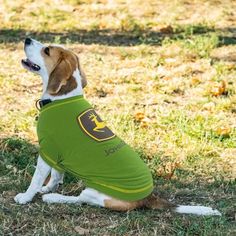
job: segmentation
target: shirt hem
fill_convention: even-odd
[[[86,186],[92,188],[93,188],[98,191],[102,193],[120,200],[131,201],[136,201],[141,200],[147,197],[152,193],[153,189],[153,185],[146,190],[141,192],[135,193],[120,192],[113,189],[108,188],[104,186],[93,183],[85,183]]]

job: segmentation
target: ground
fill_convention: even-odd
[[[76,0],[2,1],[0,5],[0,96],[1,100],[0,119],[0,235],[164,235],[236,235],[236,230],[236,95],[236,2],[232,0],[181,0],[177,1],[105,0]],[[62,44],[78,53],[89,83],[85,91],[87,99],[92,103],[111,129],[135,149],[151,169],[155,182],[155,192],[164,197],[178,204],[197,204],[215,207],[223,213],[222,217],[199,217],[188,215],[180,215],[164,211],[139,210],[125,213],[119,213],[90,206],[58,205],[49,205],[42,203],[40,193],[33,203],[23,206],[14,203],[13,198],[16,193],[25,191],[31,180],[38,151],[35,117],[39,114],[34,104],[41,94],[41,81],[39,77],[24,70],[19,63],[24,56],[23,41],[28,35],[45,43],[57,43]],[[64,184],[58,191],[70,195],[80,193],[84,186],[79,180],[67,175]]]

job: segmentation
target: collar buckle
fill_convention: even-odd
[[[45,100],[38,99],[35,104],[36,107],[39,111],[43,106],[47,105],[47,104],[52,102],[51,99],[43,99]]]

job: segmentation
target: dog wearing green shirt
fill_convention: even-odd
[[[43,95],[37,104],[40,108],[40,112],[37,124],[37,132],[40,149],[36,169],[29,187],[26,192],[17,194],[14,199],[18,204],[25,204],[32,201],[33,197],[39,192],[43,194],[42,198],[44,202],[51,203],[70,203],[81,204],[85,203],[120,211],[126,211],[138,208],[167,209],[180,213],[187,213],[199,215],[221,215],[220,212],[209,207],[177,205],[159,197],[153,194],[153,180],[150,171],[144,162],[133,149],[111,131],[91,105],[83,96],[83,88],[88,84],[84,73],[81,68],[79,59],[77,55],[71,51],[59,46],[54,45],[46,46],[35,40],[30,38],[25,38],[24,48],[27,59],[22,60],[23,67],[32,72],[41,76],[43,83]],[[86,187],[79,196],[66,196],[55,193],[48,193],[56,191],[59,184],[63,182],[63,175],[64,171],[82,179]],[[43,184],[50,173],[50,179],[45,187]]]

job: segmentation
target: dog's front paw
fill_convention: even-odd
[[[25,204],[32,201],[33,197],[27,193],[21,193],[17,194],[14,198],[15,202],[21,204]]]

